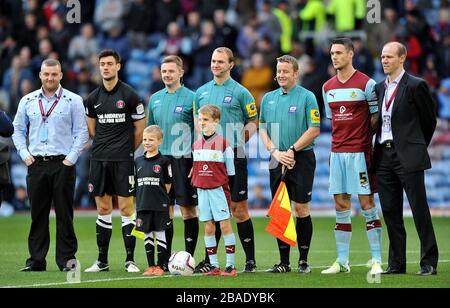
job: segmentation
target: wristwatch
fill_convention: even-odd
[[[292,150],[294,154],[298,152],[296,151],[294,145],[291,145],[289,148],[289,150]]]

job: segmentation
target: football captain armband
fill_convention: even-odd
[[[253,102],[251,103],[246,105],[246,108],[249,119],[250,118],[257,116],[257,110],[255,102]]]
[[[310,112],[311,123],[315,124],[319,124],[320,122],[320,115],[319,110],[315,109],[311,109]]]

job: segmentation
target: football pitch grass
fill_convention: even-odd
[[[162,277],[143,277],[141,273],[126,273],[124,269],[124,259],[125,255],[120,225],[120,218],[113,217],[113,234],[110,246],[109,260],[110,272],[84,273],[84,269],[92,265],[98,255],[95,238],[95,216],[75,216],[75,227],[78,240],[78,249],[77,258],[81,264],[80,283],[67,283],[67,273],[59,272],[54,260],[55,252],[55,220],[53,216],[50,221],[51,244],[47,260],[47,272],[19,272],[28,256],[27,239],[30,222],[30,214],[20,214],[7,218],[0,218],[0,287],[32,287],[111,288],[123,287],[138,288],[308,288],[312,287],[333,288],[359,287],[376,288],[404,287],[423,288],[450,287],[450,218],[433,218],[440,254],[440,259],[437,276],[420,277],[415,275],[419,268],[419,243],[412,218],[405,219],[408,234],[407,253],[407,275],[368,277],[368,269],[365,265],[370,258],[370,253],[363,218],[358,216],[352,218],[353,229],[350,258],[351,274],[321,275],[320,271],[332,264],[336,257],[334,234],[333,230],[335,222],[334,218],[323,218],[313,217],[314,231],[309,258],[313,273],[300,275],[297,271],[298,251],[297,247],[291,248],[291,258],[292,272],[284,274],[267,273],[263,271],[279,262],[279,255],[275,239],[264,230],[268,222],[267,218],[253,218],[258,272],[253,274],[239,273],[237,277],[204,277],[196,275],[188,277],[166,275]],[[183,232],[184,228],[182,220],[176,217],[173,251],[184,250]],[[142,272],[147,267],[143,241],[137,240],[135,259]],[[236,253],[236,264],[239,271],[243,270],[245,257],[233,222],[237,242]],[[204,256],[203,228],[200,224],[200,233],[195,258],[198,263]],[[383,228],[383,268],[386,268],[387,250],[387,233]],[[219,247],[219,259],[223,266],[225,261],[222,237]]]

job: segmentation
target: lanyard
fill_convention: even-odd
[[[44,110],[42,103],[41,97],[39,97],[38,103],[39,101],[39,106],[42,117],[44,121],[48,118],[56,106],[60,99],[63,91],[63,88],[61,87],[56,100],[55,100],[50,108],[45,115]]]
[[[391,96],[387,103],[386,102],[386,95],[387,95],[389,91],[388,92],[388,87],[386,87],[385,103],[385,111],[387,112],[393,101],[397,93],[397,92],[400,82],[398,82],[394,90],[394,91]]]

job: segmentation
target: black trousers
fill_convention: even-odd
[[[30,256],[26,263],[29,266],[44,269],[46,268],[46,256],[48,252],[50,242],[49,225],[49,213],[53,203],[56,215],[56,262],[59,268],[62,269],[67,266],[67,261],[75,258],[75,254],[78,246],[73,224],[73,203],[76,175],[75,166],[67,166],[62,163],[62,160],[57,160],[43,161],[37,160],[28,168],[27,183],[27,187],[31,210],[31,216],[32,220],[28,240],[28,244]]]
[[[380,159],[376,171],[376,177],[382,210],[389,237],[389,256],[388,263],[391,268],[406,269],[406,239],[407,237],[403,217],[403,190],[405,191],[413,216],[415,225],[420,241],[420,248],[421,256],[420,265],[430,265],[436,268],[438,261],[438,249],[427,200],[424,179],[424,171],[409,172],[405,172],[399,160],[394,147],[388,149],[383,147],[380,154]]]

